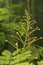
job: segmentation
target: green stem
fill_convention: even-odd
[[[30,26],[28,20],[27,21],[27,30],[25,40],[25,45],[27,40],[27,39],[29,35],[28,32],[29,34],[29,28]]]
[[[9,40],[8,43],[14,47],[15,48],[16,48],[14,44],[13,46],[13,42],[12,44]]]
[[[24,47],[24,43],[20,35],[18,34],[19,37],[21,42],[22,42],[22,43]]]
[[[16,48],[17,52],[17,58],[18,60],[17,65],[19,65],[19,57],[18,48],[18,44]]]

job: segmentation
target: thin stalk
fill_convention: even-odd
[[[15,48],[16,48],[15,45],[12,45],[14,44],[9,41],[6,41]]]
[[[18,42],[16,46],[17,54],[17,58],[18,60],[17,65],[19,65],[19,58],[18,47]]]
[[[24,47],[24,43],[20,35],[18,34],[19,37],[21,42],[22,42],[22,43]]]
[[[30,26],[29,22],[30,22],[28,18],[28,15],[27,17],[27,30],[25,40],[25,45],[27,40],[27,39],[29,35],[28,33],[29,33]]]

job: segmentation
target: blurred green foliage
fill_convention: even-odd
[[[10,1],[10,0],[8,0],[6,1],[6,0],[0,0],[0,35],[2,35],[2,36],[0,36],[0,41],[1,43],[0,44],[1,46],[0,49],[2,49],[3,46],[2,46],[2,41],[4,45],[6,39],[11,40],[11,37],[10,37],[12,33],[14,33],[14,29],[16,25],[15,24],[16,22],[18,22],[21,17],[21,15],[24,15],[24,11],[26,7],[26,3],[22,1],[20,1],[19,3],[15,3],[15,1],[14,0]],[[14,40],[13,41],[14,42]],[[14,2],[13,1],[14,1]],[[16,1],[17,2],[17,1]],[[23,11],[22,11],[23,10]],[[9,45],[8,45],[9,46]],[[9,48],[9,47],[8,47]],[[10,49],[11,49],[11,48]]]

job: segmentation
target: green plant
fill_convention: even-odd
[[[24,65],[24,64],[28,65],[29,62],[26,61],[27,62],[22,62],[24,61],[30,56],[31,56],[30,51],[22,52],[22,54],[20,49],[17,50],[12,53],[10,51],[6,50],[5,49],[2,53],[2,56],[0,56],[0,64],[2,65],[6,64],[5,65],[9,64],[7,65]],[[17,52],[18,50],[18,54]],[[28,53],[28,57],[27,55]],[[22,57],[21,58],[21,56],[22,56]]]
[[[22,54],[21,51],[22,50],[18,49],[18,53],[17,54],[17,50],[12,53],[10,51],[6,50],[5,49],[2,53],[2,56],[0,56],[0,65],[36,65],[32,63],[29,63],[29,59],[30,59],[32,55],[31,56],[31,51],[27,51],[26,49],[26,51],[22,51]],[[43,65],[43,60],[39,61],[36,63],[39,65]]]
[[[38,27],[35,28],[32,26],[37,23],[35,20],[31,20],[31,16],[30,13],[29,14],[27,10],[25,10],[25,16],[23,16],[23,19],[19,20],[23,22],[20,22],[17,24],[18,23],[14,24],[15,25],[15,27],[13,27],[13,29],[14,31],[12,32],[12,34],[10,35],[11,38],[10,39],[12,39],[12,40],[9,40],[8,39],[4,41],[9,43],[9,44],[12,45],[13,47],[17,49],[11,53],[10,51],[6,50],[4,52],[2,52],[2,56],[0,56],[0,60],[2,60],[2,61],[0,61],[0,64],[3,62],[3,64],[2,65],[4,65],[4,64],[7,65],[8,64],[8,65],[12,65],[13,64],[13,65],[24,65],[25,63],[26,65],[36,65],[34,64],[34,60],[36,64],[38,59],[39,60],[40,59],[40,55],[43,55],[43,53],[42,52],[43,52],[43,48],[42,47],[39,47],[39,49],[37,49],[33,43],[36,42],[37,40],[42,39],[42,37],[38,38],[36,36],[34,37],[33,32],[37,31],[37,30],[40,30],[40,28]],[[12,43],[13,42],[13,38],[15,41],[14,43]],[[22,47],[19,46],[22,44]],[[6,60],[6,61],[3,61]],[[38,63],[39,64],[39,62]],[[19,43],[20,43],[20,44]],[[41,52],[42,51],[42,52]],[[43,63],[42,64],[43,64]]]
[[[16,65],[35,65],[35,63],[38,64],[42,63],[43,65],[43,59],[41,63],[41,60],[39,63],[40,57],[40,56],[43,57],[43,47],[38,46],[36,47],[34,43],[35,42],[41,39],[42,39],[42,37],[38,38],[37,36],[34,36],[34,32],[40,30],[40,28],[38,27],[34,27],[34,26],[37,22],[34,20],[32,20],[32,16],[26,9],[25,11],[25,15],[21,17],[23,18],[17,23],[14,22],[18,19],[18,17],[20,18],[20,16],[17,16],[15,15],[14,14],[15,18],[13,19],[12,17],[13,15],[15,11],[16,12],[18,10],[14,11],[13,10],[14,5],[11,5],[12,6],[5,8],[7,7],[3,8],[4,7],[0,8],[1,15],[0,13],[0,32],[1,30],[0,35],[0,39],[1,43],[0,46],[1,48],[1,44],[8,43],[13,47],[16,49],[16,50],[11,53],[10,51],[6,50],[3,51],[1,56],[0,57],[0,64],[3,65],[13,65],[11,64]],[[11,18],[10,17],[14,20],[13,21],[11,19],[12,22],[7,22],[5,21],[8,21],[8,19],[8,18]],[[17,7],[19,5],[15,5],[18,9],[20,7],[22,6],[20,4],[19,7]],[[3,0],[2,1],[0,0],[1,2],[0,3],[3,3]],[[10,21],[10,19],[9,20],[9,21]]]

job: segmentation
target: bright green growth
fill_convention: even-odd
[[[11,51],[5,50],[2,52],[2,56],[0,56],[0,64],[2,65],[6,64],[4,65],[25,65],[23,64],[28,65],[35,65],[33,63],[29,63],[29,58],[31,58],[32,54],[31,56],[31,51],[21,51],[19,48],[18,50],[18,54],[17,51],[12,52],[14,53],[9,52]],[[43,61],[38,61],[37,64],[39,65],[43,65]]]

